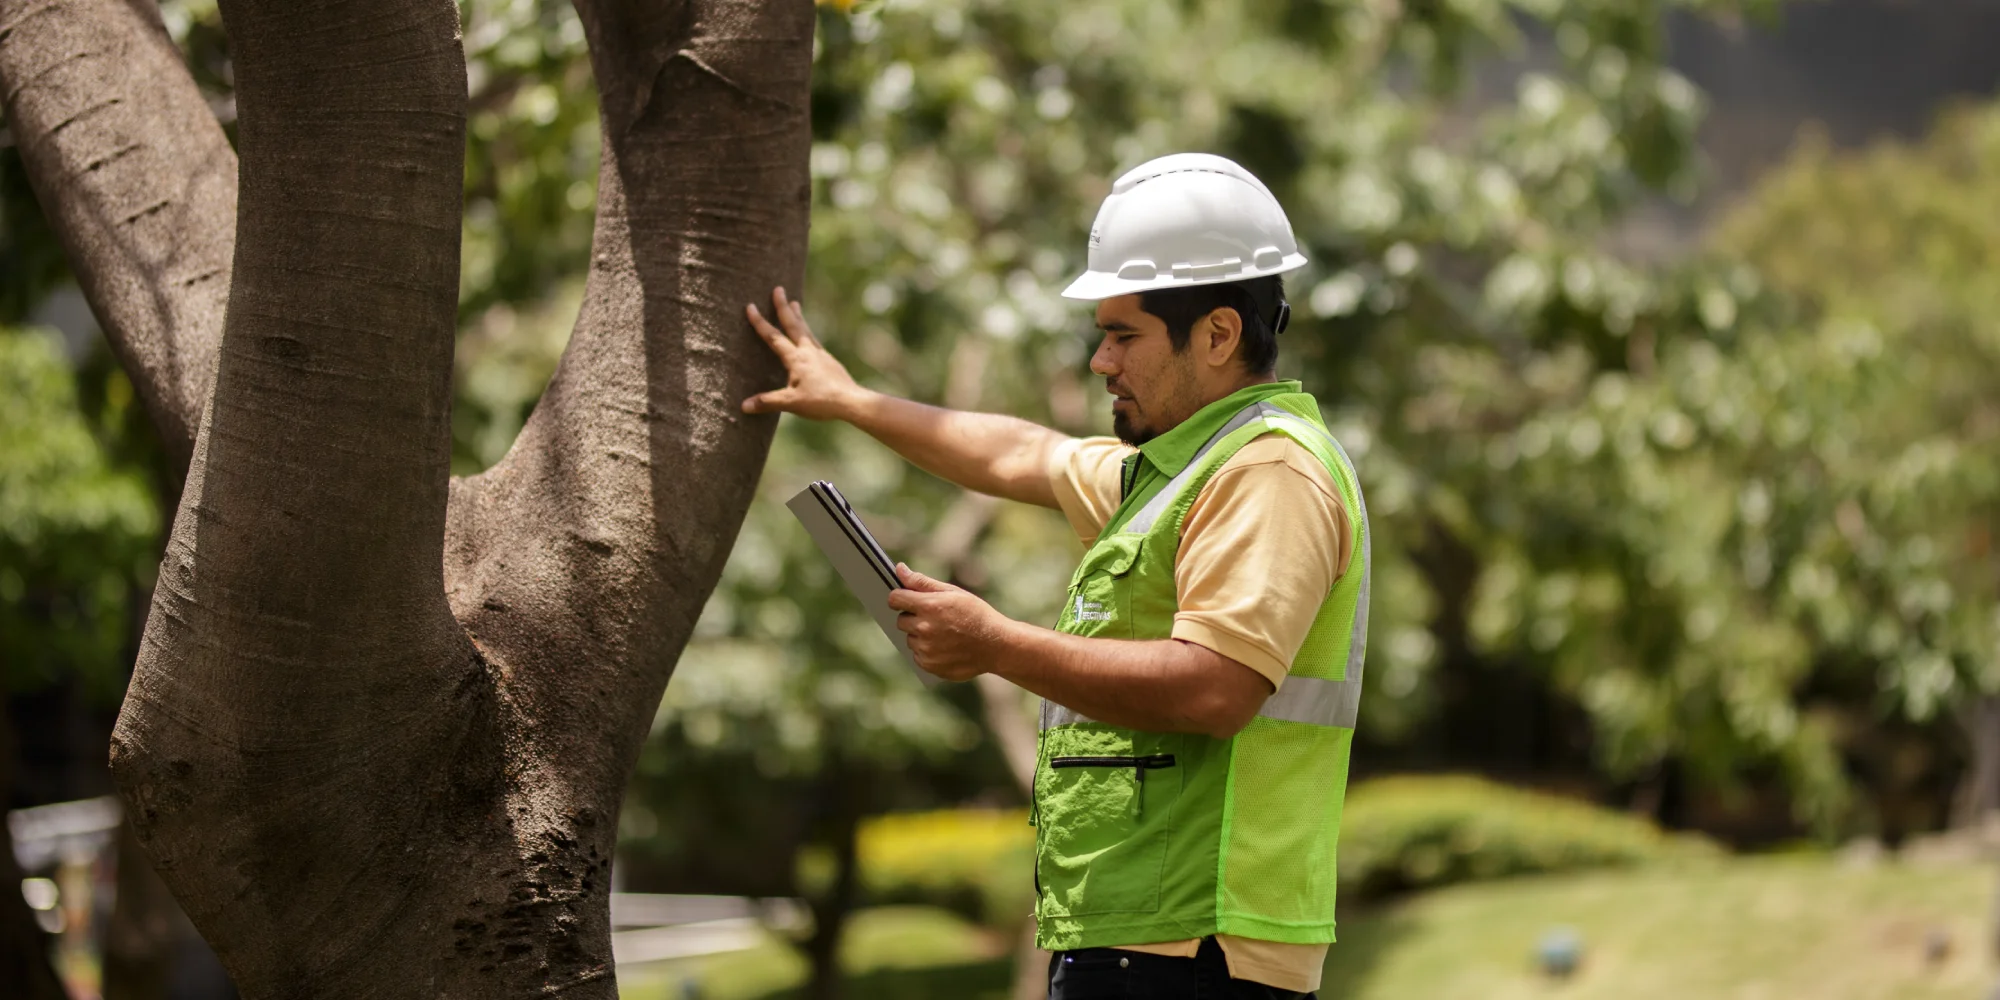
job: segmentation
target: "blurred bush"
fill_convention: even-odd
[[[1348,793],[1339,847],[1340,878],[1350,901],[1453,883],[1518,875],[1696,860],[1720,854],[1717,845],[1699,836],[1668,833],[1644,819],[1572,799],[1511,787],[1468,776],[1401,776],[1361,782]],[[1024,810],[961,809],[885,815],[862,822],[858,850],[864,889],[872,903],[917,903],[944,907],[995,929],[1014,926],[1032,911],[1034,831]]]
[[[864,820],[858,832],[857,848],[863,889],[872,903],[919,903],[944,907],[990,928],[1013,928],[1032,914],[1034,832],[1023,809],[951,809],[886,815]]]
[[[143,602],[153,569],[161,516],[144,474],[117,447],[137,405],[129,382],[118,371],[75,371],[58,338],[47,330],[0,329],[0,684],[12,691],[32,690],[73,675],[98,699],[115,699],[121,689],[133,602]]]
[[[1644,819],[1574,800],[1463,776],[1412,776],[1377,779],[1357,785],[1348,796],[1339,845],[1340,878],[1349,900],[1447,884],[1524,874],[1557,872],[1704,858],[1720,853],[1713,843],[1698,836],[1669,834]]]

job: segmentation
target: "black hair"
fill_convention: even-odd
[[[1218,308],[1232,308],[1241,318],[1242,331],[1238,355],[1248,373],[1262,375],[1274,372],[1277,358],[1277,336],[1289,318],[1281,274],[1233,282],[1151,290],[1140,293],[1140,309],[1164,321],[1175,353],[1187,350],[1194,323]]]

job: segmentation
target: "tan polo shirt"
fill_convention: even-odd
[[[1348,516],[1330,472],[1307,450],[1283,435],[1269,434],[1244,446],[1211,478],[1193,502],[1186,517],[1174,568],[1178,605],[1171,637],[1199,644],[1255,670],[1276,688],[1282,683],[1321,605],[1353,557]],[[1094,541],[1119,505],[1121,462],[1136,449],[1108,436],[1067,440],[1052,455],[1049,473],[1061,509],[1085,546]],[[1327,945],[1293,945],[1217,934],[1232,976],[1302,993],[1319,989]],[[1187,940],[1124,947],[1147,953],[1193,957],[1200,942]]]

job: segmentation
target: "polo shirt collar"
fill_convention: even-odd
[[[1139,450],[1147,462],[1166,476],[1178,475],[1213,434],[1245,407],[1271,397],[1303,391],[1298,380],[1283,380],[1248,386],[1205,406],[1180,424],[1140,446]]]

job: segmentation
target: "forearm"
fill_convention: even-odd
[[[1173,639],[1142,641],[1079,637],[1012,621],[1001,637],[991,671],[1034,693],[1099,722],[1150,732],[1181,732],[1226,737],[1241,729],[1272,690],[1268,682],[1249,668],[1200,645]]]
[[[1058,505],[1047,471],[1052,452],[1067,436],[1023,419],[1003,415],[958,411],[932,406],[863,389],[855,393],[840,415],[924,470],[976,492],[1052,508]]]

